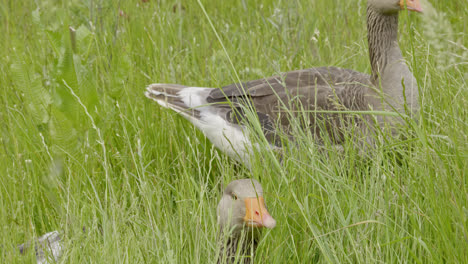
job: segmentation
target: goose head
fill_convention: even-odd
[[[245,228],[260,228],[265,227],[270,229],[275,227],[276,223],[275,219],[270,215],[266,207],[263,196],[263,189],[259,182],[253,179],[240,179],[232,182],[227,186],[219,203],[217,209],[218,223],[222,230],[229,230],[238,233]]]
[[[373,8],[376,11],[383,14],[389,14],[396,13],[407,8],[409,11],[422,12],[422,8],[420,2],[420,0],[368,0],[368,6]]]

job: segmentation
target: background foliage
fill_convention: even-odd
[[[144,86],[154,82],[180,83],[197,86],[218,87],[237,81],[261,78],[286,71],[317,66],[331,65],[369,72],[365,25],[366,1],[325,0],[209,1],[151,0],[147,1],[57,0],[0,2],[0,87],[0,175],[0,257],[5,264],[34,260],[34,251],[22,257],[13,247],[46,232],[59,229],[64,233],[66,249],[62,262],[127,263],[207,263],[215,260],[217,248],[215,208],[224,186],[233,179],[249,177],[260,179],[266,192],[265,198],[278,225],[274,230],[266,232],[256,258],[267,263],[333,262],[340,263],[412,262],[455,263],[468,262],[467,102],[468,56],[468,9],[464,0],[425,2],[425,14],[401,14],[399,43],[420,85],[422,110],[417,121],[407,126],[407,140],[387,138],[368,158],[361,158],[351,145],[342,153],[332,149],[320,152],[306,134],[297,144],[288,148],[281,164],[270,151],[254,156],[252,171],[238,165],[218,151],[184,119],[143,98]]]

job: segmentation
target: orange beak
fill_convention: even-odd
[[[423,11],[420,2],[420,0],[400,0],[400,7],[403,11],[405,9],[405,5],[409,11],[421,12],[420,13]]]
[[[258,227],[275,228],[276,222],[268,212],[265,206],[263,197],[259,197],[257,198],[245,198],[246,214],[244,218],[244,222],[245,222],[247,226],[254,227]]]

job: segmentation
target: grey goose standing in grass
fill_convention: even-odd
[[[270,229],[275,227],[276,222],[269,213],[264,202],[262,187],[258,181],[251,179],[242,179],[231,182],[226,188],[218,205],[217,211],[220,230],[219,240],[221,244],[220,251],[218,257],[218,263],[252,263],[260,234],[260,228],[265,227]]]
[[[148,86],[145,95],[156,101],[162,106],[173,110],[183,115],[202,131],[211,142],[230,156],[249,166],[248,156],[252,147],[248,133],[245,129],[246,109],[254,109],[257,115],[264,134],[271,145],[278,145],[278,130],[289,133],[291,112],[294,117],[302,116],[298,112],[305,110],[310,112],[301,122],[302,127],[311,131],[319,144],[323,141],[325,131],[333,144],[341,144],[347,131],[352,133],[363,148],[371,144],[375,127],[390,127],[390,131],[394,131],[394,125],[403,121],[402,116],[386,118],[381,114],[373,118],[368,114],[361,117],[350,114],[345,115],[342,111],[395,111],[401,114],[413,114],[419,110],[418,91],[416,80],[404,61],[398,43],[398,21],[399,11],[406,8],[411,11],[422,12],[419,0],[368,0],[367,9],[367,21],[369,52],[372,72],[370,76],[366,74],[347,69],[332,67],[321,67],[294,71],[263,79],[228,85],[220,89],[212,88],[191,87],[177,84],[153,84]]]

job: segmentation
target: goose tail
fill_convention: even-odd
[[[150,84],[146,89],[145,95],[146,97],[155,101],[163,107],[171,109],[179,113],[182,113],[188,109],[188,108],[185,104],[180,96],[178,95],[180,91],[187,87],[182,85],[172,84]]]
[[[192,109],[184,102],[184,98],[180,95],[182,91],[188,87],[183,85],[173,84],[150,84],[146,89],[145,96],[155,101],[163,107],[168,108],[180,114],[186,118],[190,119],[199,117],[199,113],[196,109]]]
[[[210,88],[192,87],[176,84],[151,84],[146,89],[145,96],[155,101],[163,107],[168,108],[182,115],[190,120],[194,119],[200,119],[200,111],[206,108],[207,98],[212,89]]]

